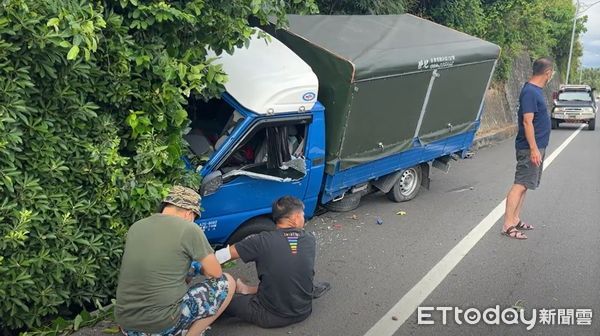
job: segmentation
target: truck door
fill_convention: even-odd
[[[258,119],[236,142],[234,149],[217,164],[213,172],[218,171],[222,176],[222,184],[213,194],[206,196],[202,199],[203,214],[197,222],[204,230],[211,243],[224,243],[231,234],[245,221],[258,215],[270,213],[272,202],[281,196],[288,195],[303,199],[306,191],[308,182],[307,173],[310,169],[311,161],[305,159],[308,126],[312,119],[310,113],[286,118],[274,117]]]

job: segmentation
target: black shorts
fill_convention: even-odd
[[[517,149],[516,154],[517,163],[514,183],[517,184],[522,185],[528,189],[534,190],[540,185],[543,168],[543,161],[545,157],[545,148],[539,149],[542,156],[542,163],[536,167],[532,162],[530,156],[531,152],[530,149]]]
[[[235,294],[231,302],[227,307],[225,311],[225,314],[239,318],[245,321],[256,325],[263,328],[278,328],[283,327],[303,321],[310,315],[310,312],[304,315],[295,317],[283,317],[272,313],[262,306],[256,295],[249,295]]]

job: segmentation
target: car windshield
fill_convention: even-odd
[[[562,101],[591,101],[592,99],[590,93],[583,91],[575,91],[567,92],[569,91],[565,92],[561,92],[559,95],[558,99]]]

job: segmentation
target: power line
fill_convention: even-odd
[[[588,10],[593,6],[600,3],[600,1],[596,1],[596,2],[589,4],[584,3],[580,3],[581,8],[582,7],[586,7],[582,10],[578,11],[577,15],[581,14]]]

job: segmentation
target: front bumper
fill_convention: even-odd
[[[563,120],[567,122],[571,121],[576,122],[581,121],[585,121],[593,119],[596,117],[594,113],[584,113],[586,114],[580,113],[570,113],[566,112],[568,113],[552,113],[552,118],[554,119]]]

